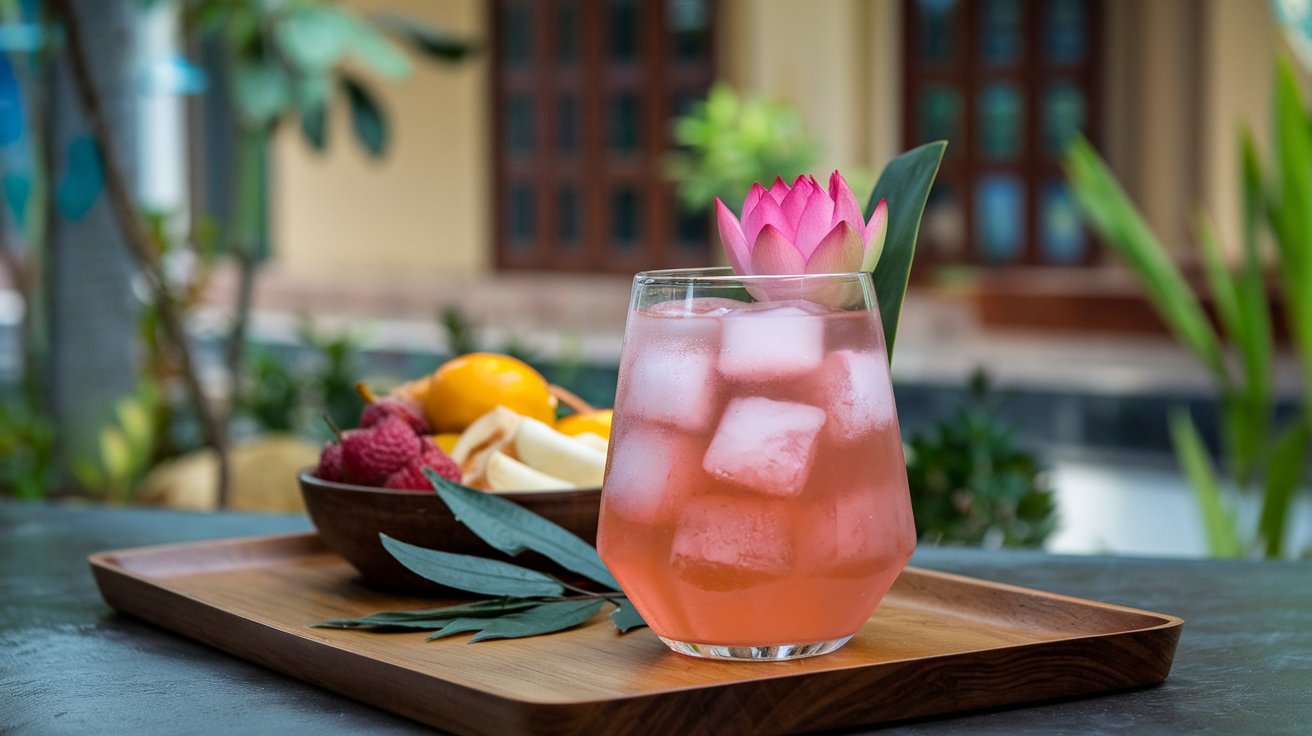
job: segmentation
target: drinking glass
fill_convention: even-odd
[[[916,537],[880,319],[868,273],[791,276],[737,276],[729,268],[639,272],[634,280],[621,359],[612,434],[599,521],[598,548],[602,558],[653,631],[674,651],[700,657],[747,660],[789,659],[829,653],[846,643],[867,621],[913,551]]]

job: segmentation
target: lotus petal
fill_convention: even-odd
[[[776,275],[799,274],[804,272],[805,262],[787,237],[770,223],[762,228],[751,252],[752,273],[758,275]]]
[[[863,228],[864,221],[859,202],[845,180],[838,171],[834,171],[829,182],[829,195],[835,204],[831,225],[835,225],[844,220],[859,230]]]
[[[860,271],[873,271],[882,253],[886,238],[888,226],[888,209],[886,199],[881,199],[866,226],[863,233],[864,247],[864,253]]]
[[[748,213],[744,215],[741,222],[743,231],[750,248],[754,248],[760,233],[766,225],[773,225],[791,241],[794,236],[794,225],[787,220],[780,206],[768,193],[764,193],[755,207]]]
[[[838,273],[848,273],[856,271],[861,267],[864,253],[861,231],[844,221],[837,224],[828,235],[823,238],[807,263],[805,272],[809,274]]]
[[[748,269],[751,265],[751,256],[745,235],[738,220],[724,203],[716,197],[716,210],[718,227],[722,243],[729,261],[735,272],[741,274],[749,273]]]
[[[831,230],[834,204],[826,192],[817,186],[809,198],[796,227],[796,232],[792,234],[792,242],[804,260],[808,259],[822,240]]]

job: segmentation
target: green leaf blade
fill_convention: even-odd
[[[562,595],[564,590],[560,583],[545,574],[505,562],[426,549],[397,540],[385,534],[379,536],[385,549],[405,567],[428,580],[457,589],[488,595],[519,597],[554,596]]]
[[[1285,431],[1277,440],[1270,458],[1258,528],[1265,545],[1265,553],[1269,558],[1282,556],[1289,509],[1301,480],[1309,444],[1312,439],[1312,433],[1306,420],[1300,419]]]
[[[1212,467],[1206,448],[1193,421],[1185,410],[1177,410],[1170,416],[1170,433],[1177,457],[1187,478],[1194,489],[1197,502],[1203,517],[1204,529],[1209,549],[1214,556],[1235,558],[1242,555],[1242,546],[1234,517],[1224,503],[1219,482]]]
[[[637,628],[646,627],[646,623],[629,598],[621,598],[616,608],[610,615],[611,621],[621,635]]]
[[[937,141],[919,146],[894,158],[884,169],[874,187],[864,214],[868,220],[881,200],[888,201],[888,229],[883,252],[871,275],[880,311],[887,352],[891,363],[901,310],[907,286],[923,211],[947,146],[947,141]]]
[[[359,82],[346,76],[343,81],[347,94],[350,109],[353,131],[360,143],[372,157],[381,157],[386,152],[389,139],[388,123],[381,107],[374,96]]]
[[[599,612],[604,601],[600,599],[585,599],[547,602],[519,612],[495,618],[459,618],[432,634],[428,639],[432,640],[470,631],[478,632],[471,638],[470,643],[497,639],[521,638],[559,632],[579,625],[591,619]]]
[[[452,63],[461,61],[475,52],[477,45],[440,30],[417,18],[397,13],[381,13],[372,16],[372,20],[379,28],[396,34],[407,40],[415,48],[431,58]]]
[[[593,547],[560,526],[514,503],[496,495],[473,490],[447,480],[426,468],[425,473],[441,498],[461,522],[491,546],[509,555],[514,555],[529,550],[545,555],[561,566],[617,591],[620,585],[608,570]]]
[[[529,609],[539,604],[542,599],[522,599],[498,598],[498,599],[434,608],[405,611],[383,611],[352,619],[331,619],[316,623],[314,627],[325,628],[417,629],[437,630],[459,618],[490,618]]]
[[[1094,148],[1084,138],[1077,138],[1068,148],[1063,164],[1068,179],[1085,215],[1104,240],[1117,251],[1137,274],[1152,304],[1177,337],[1197,355],[1225,388],[1232,383],[1224,362],[1219,339],[1192,289]]]

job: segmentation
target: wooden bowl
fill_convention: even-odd
[[[313,476],[313,468],[300,472],[298,479],[308,513],[326,545],[353,565],[370,584],[414,592],[451,593],[404,568],[382,547],[378,534],[384,533],[399,540],[431,549],[512,561],[523,566],[559,574],[565,573],[544,557],[527,553],[511,558],[490,547],[459,522],[435,493],[398,491],[326,481]],[[573,532],[589,544],[595,545],[601,490],[597,488],[555,492],[498,494]]]

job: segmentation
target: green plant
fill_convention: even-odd
[[[778,175],[790,180],[808,170],[816,161],[817,145],[807,132],[797,111],[789,105],[760,98],[741,98],[727,87],[717,84],[704,101],[696,103],[687,114],[678,118],[674,125],[674,137],[681,149],[669,157],[668,168],[670,177],[677,182],[680,200],[691,211],[705,211],[717,197],[736,206],[755,182],[769,183]]]
[[[73,474],[86,489],[93,489],[107,501],[121,503],[129,501],[136,486],[150,469],[159,438],[157,427],[153,419],[158,415],[162,397],[158,387],[151,381],[143,380],[135,394],[123,397],[115,405],[114,419],[100,429],[97,455],[93,458],[81,458],[73,462]]]
[[[1237,270],[1229,268],[1213,228],[1205,216],[1198,217],[1198,243],[1205,277],[1221,331],[1212,324],[1196,294],[1092,146],[1081,138],[1071,145],[1064,162],[1068,178],[1088,220],[1105,241],[1121,255],[1143,283],[1147,296],[1176,337],[1197,355],[1215,379],[1220,394],[1222,476],[1213,467],[1197,426],[1184,410],[1174,412],[1169,426],[1178,459],[1193,487],[1203,518],[1209,549],[1216,556],[1236,557],[1256,548],[1269,557],[1283,556],[1290,507],[1303,478],[1312,428],[1312,404],[1305,396],[1299,417],[1279,427],[1273,414],[1271,369],[1273,344],[1264,260],[1273,258],[1293,349],[1298,354],[1305,386],[1312,385],[1312,118],[1302,100],[1295,72],[1289,60],[1281,60],[1276,70],[1273,142],[1269,171],[1264,169],[1249,131],[1242,131],[1240,141],[1243,228],[1242,257]],[[1228,488],[1261,492],[1263,506],[1253,535],[1241,534]],[[1269,235],[1276,246],[1268,253],[1262,236]],[[1236,351],[1239,360],[1227,361],[1227,347]]]
[[[978,371],[971,381],[968,404],[925,431],[913,434],[907,442],[907,471],[918,538],[931,543],[983,544],[987,546],[1040,546],[1056,526],[1055,499],[1036,456],[1017,445],[1010,427],[997,418],[998,401],[990,396],[987,377]]]
[[[25,394],[10,400],[0,401],[0,458],[5,458],[0,464],[0,494],[8,493],[23,499],[37,499],[45,496],[51,484],[54,466],[54,427],[29,401]]]

